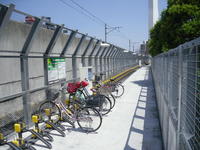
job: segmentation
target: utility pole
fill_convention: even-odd
[[[107,24],[105,24],[105,42],[107,42]]]
[[[129,40],[129,51],[131,51],[131,40]]]
[[[106,25],[105,23],[105,42],[107,42],[107,35],[111,32],[120,28],[123,28],[121,27],[108,27],[107,23]]]

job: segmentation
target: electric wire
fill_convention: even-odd
[[[100,18],[98,17],[88,10],[73,0],[69,0],[81,9],[90,15],[104,25],[107,24],[107,23]],[[109,26],[109,25],[108,24],[108,26]]]
[[[80,13],[82,14],[82,13],[90,19],[95,22],[99,24],[104,25],[106,24],[109,28],[112,28],[112,26],[111,26],[104,21],[100,18],[95,15],[90,11],[79,4],[73,0],[68,0],[70,1],[75,5],[81,9],[82,11],[79,10],[68,3],[65,2],[67,1],[62,0],[58,0],[62,2],[73,9],[74,9]],[[132,39],[128,37],[118,29],[115,30],[117,31],[121,34],[121,38],[124,38],[128,40]],[[120,38],[120,35],[119,36]]]
[[[100,22],[104,25],[107,24],[108,27],[112,28],[113,27],[109,25],[104,21],[95,15],[85,8],[73,0],[69,0],[76,5],[81,9],[86,12]],[[119,28],[114,29],[119,32],[123,37],[124,38],[128,40],[130,40],[130,38],[128,37],[123,33],[119,30]]]
[[[65,1],[63,0],[58,0],[61,2],[65,5],[73,9],[79,13],[85,16],[91,20],[95,22],[100,25],[102,25],[98,22],[94,19],[94,18],[87,14],[85,12],[78,9],[71,5]]]

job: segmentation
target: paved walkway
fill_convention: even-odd
[[[154,89],[153,87],[151,74],[148,67],[143,67],[134,73],[123,83],[125,87],[125,94],[119,99],[118,99],[115,107],[112,112],[103,118],[103,123],[100,129],[96,133],[92,133],[88,134],[78,131],[73,131],[69,126],[66,132],[66,138],[54,135],[54,142],[52,143],[53,147],[52,150],[162,150],[162,139],[159,125],[158,114],[156,105]],[[34,147],[39,150],[46,150],[46,148],[39,146]]]

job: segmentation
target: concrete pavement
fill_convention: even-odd
[[[53,135],[54,141],[52,142],[53,150],[112,150],[162,150],[162,137],[161,135],[157,109],[154,90],[153,86],[151,73],[148,67],[143,67],[138,70],[129,77],[123,84],[125,87],[125,92],[123,96],[117,100],[116,105],[113,109],[108,115],[103,118],[103,122],[101,128],[95,133],[86,134],[76,129],[72,129],[70,126],[66,126],[67,130],[65,131],[66,137],[62,137],[57,135]],[[36,145],[35,148],[39,150],[45,150],[48,148],[41,147]],[[42,145],[41,143],[37,142],[38,145]]]

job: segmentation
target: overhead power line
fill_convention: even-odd
[[[100,25],[105,27],[106,25],[109,28],[117,28],[114,30],[117,30],[121,35],[122,36],[118,35],[122,38],[127,39],[125,40],[130,40],[130,38],[128,37],[123,33],[118,29],[120,28],[113,27],[109,25],[103,20],[95,15],[90,11],[82,6],[80,4],[73,0],[67,0],[71,2],[76,6],[74,6],[66,2],[66,0],[58,0],[67,6],[73,9],[79,13],[85,16],[94,22]]]
[[[79,13],[85,16],[91,20],[97,23],[98,25],[99,23],[100,22],[97,22],[94,18],[87,14],[83,11],[82,11],[71,5],[65,1],[63,0],[58,0],[61,2],[65,5],[73,9]],[[101,25],[102,24],[100,24],[100,25]]]
[[[104,25],[104,24],[108,24],[100,18],[98,17],[88,10],[73,0],[69,0],[81,9],[86,12],[94,18]]]

